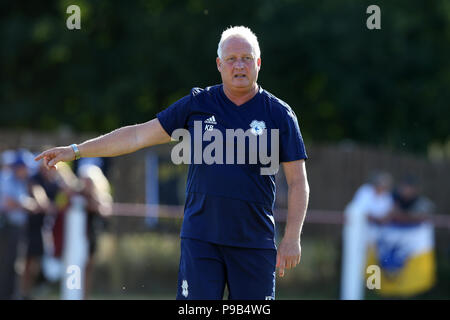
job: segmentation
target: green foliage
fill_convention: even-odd
[[[404,150],[424,152],[431,143],[444,143],[450,138],[448,134],[450,65],[450,6],[447,0],[425,2],[417,0],[380,1],[382,30],[367,30],[366,25],[368,1],[298,1],[292,0],[210,1],[202,0],[178,1],[146,0],[126,2],[100,0],[96,1],[51,0],[44,5],[36,2],[5,1],[0,4],[1,67],[0,102],[0,127],[54,130],[63,124],[79,131],[107,132],[119,126],[147,121],[195,86],[203,87],[221,82],[215,64],[216,50],[221,31],[228,26],[244,24],[252,28],[259,37],[263,62],[259,81],[262,86],[291,105],[298,115],[303,134],[308,141],[339,141],[346,139]],[[81,9],[81,30],[67,30],[66,24],[68,4],[78,4]]]

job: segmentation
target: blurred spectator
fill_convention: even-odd
[[[0,165],[0,231],[3,226],[5,226],[6,221],[5,220],[5,211],[4,206],[2,200],[2,184],[6,181],[8,176],[12,174],[11,169],[11,165],[15,160],[16,154],[15,156],[15,151],[11,150],[6,150],[1,154]],[[0,244],[4,241],[1,241],[0,243]],[[0,253],[2,252],[1,250]]]
[[[434,203],[426,197],[420,194],[420,189],[418,181],[414,176],[406,176],[400,183],[397,189],[393,193],[394,206],[388,216],[383,219],[386,222],[409,224],[413,224],[431,221],[431,215],[434,210]]]
[[[79,181],[78,179],[70,167],[65,163],[60,163],[56,172],[59,185],[58,191],[55,197],[55,202],[56,215],[52,229],[53,246],[51,254],[54,258],[59,259],[62,257],[64,234],[63,236],[64,228],[64,217],[65,213],[70,206],[70,200],[73,195],[74,194],[79,191]]]
[[[393,181],[392,177],[389,173],[385,172],[378,172],[373,174],[369,181],[371,187],[372,197],[371,201],[367,208],[368,217],[369,221],[382,217],[388,214],[392,206],[392,200],[391,196]]]
[[[87,201],[86,209],[87,217],[87,236],[89,248],[89,255],[85,269],[85,283],[84,287],[85,299],[89,297],[91,286],[94,261],[94,257],[97,247],[97,238],[99,231],[103,228],[104,218],[111,214],[112,204],[112,198],[110,192],[110,184],[99,167],[91,164],[80,166],[78,174],[82,185],[81,193]]]
[[[26,299],[30,299],[31,291],[38,275],[40,270],[41,259],[44,253],[44,244],[43,233],[44,221],[51,219],[56,212],[53,202],[58,191],[59,187],[57,180],[57,175],[55,171],[46,169],[41,162],[37,173],[32,176],[29,183],[30,193],[36,201],[38,205],[38,212],[34,213],[28,215],[28,219],[26,239],[26,248],[25,265],[21,283],[22,296]]]
[[[431,222],[431,215],[434,210],[434,204],[426,197],[421,195],[418,180],[413,176],[408,176],[400,181],[399,185],[392,194],[393,206],[386,216],[371,219],[379,225],[375,243],[375,249],[368,263],[374,264],[378,263],[381,269],[381,288],[378,292],[382,295],[392,297],[412,297],[427,291],[433,286],[435,279],[434,234],[433,226]]]
[[[63,260],[65,243],[65,220],[66,214],[71,205],[71,198],[80,191],[80,184],[79,180],[67,163],[59,163],[56,171],[52,171],[50,178],[51,183],[57,183],[57,188],[54,196],[53,207],[54,215],[47,215],[44,224],[44,254],[42,266],[44,274],[48,281],[55,282],[61,279],[65,271],[63,270],[64,264]]]
[[[5,215],[5,224],[2,231],[3,235],[2,265],[0,275],[0,299],[9,299],[20,298],[16,289],[16,279],[15,264],[19,256],[19,251],[24,238],[27,221],[27,215],[30,211],[34,213],[38,211],[38,206],[35,200],[30,196],[28,188],[28,169],[25,162],[26,156],[26,151],[21,151],[16,153],[13,161],[11,164],[11,171],[2,174],[1,192],[0,193],[1,197],[0,201]]]
[[[393,179],[390,173],[379,171],[372,174],[367,183],[366,183],[359,187],[349,205],[357,208],[356,210],[365,216],[369,222],[378,222],[385,218],[391,210],[393,205],[392,192]],[[376,223],[369,223],[366,235],[367,244],[370,246],[375,240],[377,232],[377,227]]]
[[[3,190],[7,187],[5,186],[9,178],[10,174],[12,176],[11,165],[15,160],[15,152],[11,150],[7,150],[2,153],[0,161],[0,206],[0,256],[2,260],[7,256],[8,252],[8,232],[9,234],[8,224],[6,218],[6,207],[4,201]],[[5,299],[10,298],[11,294],[9,291],[13,289],[7,288],[6,283],[6,273],[9,271],[7,266],[3,261],[0,265],[0,299]]]
[[[373,174],[370,180],[372,195],[371,199],[368,201],[367,210],[367,218],[369,222],[368,229],[367,240],[369,246],[373,245],[377,235],[378,231],[378,226],[375,222],[386,217],[392,209],[393,204],[393,200],[391,195],[393,186],[393,178],[389,173],[385,172],[378,172]]]
[[[352,200],[347,206],[344,212],[345,222],[343,228],[343,238],[341,288],[341,299],[348,300],[356,300],[363,299],[364,293],[363,278],[367,249],[374,241],[376,234],[376,230],[367,222],[376,219],[385,216],[392,207],[392,199],[390,195],[390,191],[392,183],[392,179],[389,173],[382,172],[374,173],[369,181],[358,188]]]

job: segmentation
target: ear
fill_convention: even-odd
[[[218,56],[216,59],[216,63],[218,71],[221,72],[222,70],[221,71],[222,67],[222,63],[220,58]]]
[[[260,70],[261,66],[261,58],[258,58],[257,61],[258,70]]]

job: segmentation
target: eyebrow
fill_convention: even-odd
[[[224,56],[224,60],[225,59],[233,57],[235,57],[238,55],[234,54],[231,54]],[[253,59],[254,55],[251,53],[246,53],[241,56],[246,57],[252,57]]]

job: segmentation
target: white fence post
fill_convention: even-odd
[[[364,275],[366,259],[367,239],[368,225],[366,213],[361,207],[354,203],[350,203],[345,210],[345,222],[343,228],[343,242],[341,284],[341,300],[359,300],[364,299]]]
[[[81,195],[77,195],[71,198],[71,205],[66,214],[64,226],[63,268],[63,272],[61,284],[61,299],[66,300],[82,300],[84,296],[84,272],[88,254],[88,246],[86,234],[86,223],[85,200]]]

